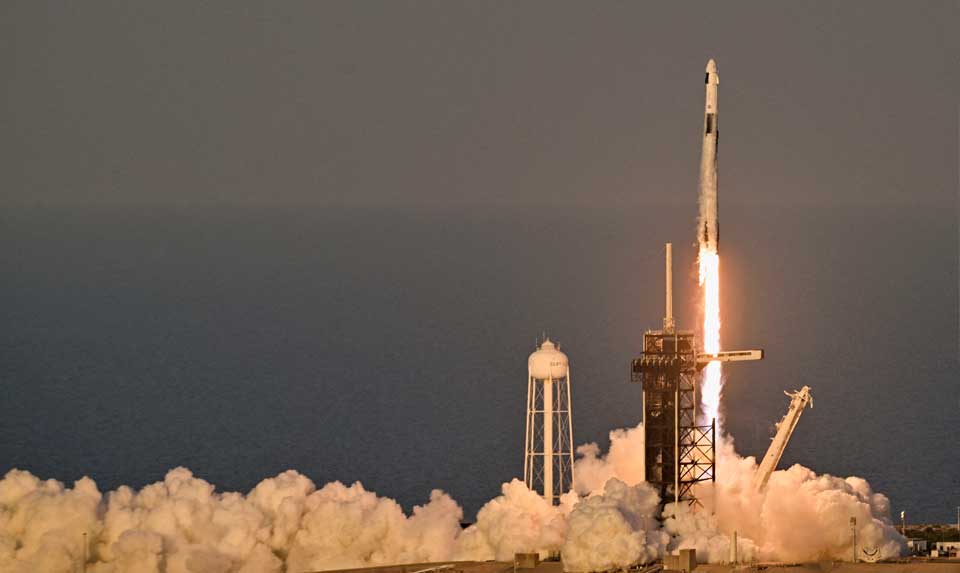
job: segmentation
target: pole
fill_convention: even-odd
[[[553,490],[554,482],[554,453],[553,449],[554,445],[553,426],[554,419],[553,402],[553,376],[543,380],[543,461],[543,496],[550,505],[554,505],[554,494]]]
[[[666,243],[665,260],[666,287],[665,298],[665,317],[663,322],[664,330],[671,333],[675,328],[675,323],[673,315],[673,298],[672,275],[672,243]]]
[[[736,565],[738,562],[738,535],[737,531],[733,531],[732,537],[731,552],[731,564]]]
[[[532,477],[533,473],[531,466],[531,453],[533,449],[531,444],[532,436],[531,429],[534,406],[531,401],[534,399],[535,388],[533,379],[528,367],[528,389],[526,419],[526,430],[524,460],[524,470],[525,482],[528,488],[535,490]]]
[[[566,410],[568,434],[567,451],[570,473],[569,482],[565,484],[565,489],[562,485],[561,495],[573,489],[574,477],[573,443],[572,422],[572,410],[571,387],[571,380],[569,366],[566,371],[566,385],[567,395]]]
[[[850,517],[850,523],[852,531],[853,541],[853,551],[852,555],[853,559],[853,563],[857,563],[857,528],[856,526],[857,522],[856,517]]]
[[[716,461],[717,457],[716,446],[716,427],[715,418],[713,418],[711,422],[711,438],[712,458],[711,462],[713,467],[712,466],[711,478],[712,482],[716,483]],[[715,499],[715,508],[716,506],[716,497]]]
[[[674,401],[674,494],[676,506],[675,511],[678,511],[680,499],[680,456],[679,433],[679,414],[680,386],[678,381],[675,392]]]

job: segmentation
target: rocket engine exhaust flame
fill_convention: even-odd
[[[719,284],[719,253],[701,246],[699,253],[699,284],[703,293],[703,352],[711,354],[720,353],[720,325]],[[706,423],[715,419],[717,423],[717,428],[721,429],[721,421],[719,417],[719,409],[722,386],[722,368],[720,360],[713,360],[703,369],[701,389],[701,415]]]

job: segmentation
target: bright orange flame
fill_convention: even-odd
[[[703,333],[703,349],[705,353],[718,353],[720,349],[719,261],[719,255],[717,251],[701,245],[699,253],[699,283],[703,291],[704,298]],[[715,419],[720,428],[719,409],[722,386],[722,369],[720,361],[711,361],[704,370],[701,388],[701,418],[706,424]]]

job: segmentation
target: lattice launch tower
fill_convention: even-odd
[[[716,434],[716,420],[710,420],[708,424],[697,425],[697,409],[699,402],[699,371],[712,361],[762,360],[763,350],[732,351],[709,354],[698,352],[695,332],[676,329],[672,308],[672,246],[667,242],[665,259],[666,279],[666,312],[662,330],[647,330],[644,335],[642,355],[632,362],[632,381],[642,384],[643,394],[644,462],[645,480],[657,489],[661,499],[661,506],[671,502],[698,504],[692,488],[697,482],[716,480],[715,452]]]

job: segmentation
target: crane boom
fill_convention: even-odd
[[[778,430],[759,467],[754,480],[754,486],[757,491],[763,491],[771,475],[776,468],[789,441],[803,411],[808,404],[812,407],[812,398],[809,386],[805,386],[800,390],[792,393],[784,392],[788,396],[792,398],[788,411],[781,421],[777,425]]]

